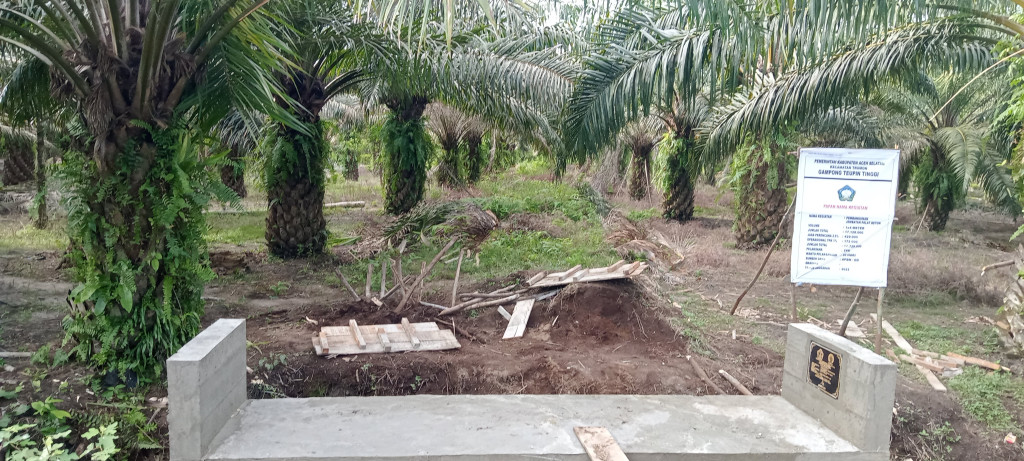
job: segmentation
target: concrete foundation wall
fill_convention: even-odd
[[[207,454],[214,440],[234,414],[246,401],[246,340],[245,321],[236,319],[221,319],[203,331],[167,360],[168,386],[168,417],[170,444],[170,460],[175,461],[198,461]]]
[[[892,362],[849,340],[810,324],[789,324],[783,377],[782,396],[798,408],[819,421],[827,427],[865,452],[888,452],[889,448],[892,413],[897,375],[897,367]],[[838,392],[836,397],[831,396],[810,381],[810,368],[812,341],[842,357],[838,375]]]

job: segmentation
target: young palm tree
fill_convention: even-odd
[[[465,123],[467,119],[466,115],[451,107],[440,103],[432,103],[425,109],[425,115],[427,119],[426,125],[436,138],[441,149],[441,155],[437,164],[436,179],[439,185],[448,188],[458,188],[464,184],[466,177],[460,157],[460,149],[466,129]]]
[[[466,179],[469,184],[474,184],[479,181],[482,175],[484,163],[483,152],[481,148],[484,134],[487,128],[486,125],[480,117],[474,116],[467,116],[464,122],[463,140],[465,145],[466,165]]]
[[[270,253],[282,257],[292,257],[323,253],[327,239],[326,222],[323,215],[324,183],[329,150],[325,137],[325,128],[320,113],[329,100],[355,87],[363,72],[360,62],[370,56],[388,63],[385,39],[372,33],[370,26],[357,23],[347,1],[291,0],[277,4],[274,11],[280,22],[279,35],[285,38],[292,53],[294,66],[276,75],[285,93],[277,97],[277,103],[300,123],[279,123],[269,141],[266,180],[269,210],[265,235]]]
[[[1009,133],[996,127],[992,122],[1003,111],[1012,91],[1005,77],[996,74],[977,85],[963,87],[972,75],[952,72],[938,74],[920,73],[913,79],[885,85],[869,99],[869,103],[881,110],[881,137],[886,145],[897,145],[901,150],[901,168],[912,173],[919,207],[930,230],[939,231],[944,229],[951,211],[963,204],[971,182],[977,182],[991,201],[1011,215],[1018,216],[1021,210],[1010,171],[1004,166],[1011,158]]]
[[[284,61],[275,50],[280,49],[260,9],[266,1],[241,0],[161,1],[129,0],[91,1],[1,0],[0,5],[0,39],[44,63],[54,77],[55,95],[80,113],[91,140],[86,156],[65,159],[70,187],[69,235],[74,243],[77,279],[81,282],[72,292],[73,302],[83,306],[75,320],[67,324],[69,336],[77,340],[76,352],[101,367],[153,376],[162,368],[163,359],[198,332],[203,281],[211,277],[203,237],[205,226],[201,209],[220,184],[210,184],[197,147],[230,106],[244,106],[270,113],[274,112],[266,69],[275,69]]]
[[[661,120],[654,117],[650,117],[628,124],[620,135],[620,141],[628,148],[630,155],[630,174],[628,186],[630,197],[637,201],[646,198],[651,189],[651,181],[652,173],[651,166],[654,149],[659,140],[658,134],[663,129]]]

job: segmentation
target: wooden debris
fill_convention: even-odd
[[[839,334],[841,336],[845,336],[853,315],[856,310],[857,305],[866,287],[859,287],[854,299],[844,318],[841,323]],[[862,330],[861,332],[862,336],[863,334]]]
[[[1008,260],[988,265],[981,268],[981,275],[984,276],[987,271],[998,268],[1010,266],[1014,264],[1015,260]]]
[[[516,304],[511,318],[502,339],[518,338],[523,336],[527,324],[535,302],[534,298],[529,300],[520,301]]]
[[[402,318],[401,323],[402,326],[409,339],[412,344],[414,349],[418,349],[420,347],[421,343],[416,334],[415,329],[411,325],[407,318]]]
[[[934,364],[922,359],[904,354],[900,354],[899,358],[904,361],[909,362],[918,366],[919,368],[922,367],[931,371],[940,373],[943,371],[943,367],[936,364]]]
[[[594,426],[587,427],[574,427],[574,431],[588,455],[591,461],[628,461],[628,459],[623,451],[606,428]]]
[[[338,202],[327,203],[322,206],[325,208],[363,208],[367,205],[365,201],[344,201]]]
[[[378,307],[383,307],[383,302],[376,297],[371,297],[370,301]]]
[[[343,284],[352,295],[357,302],[362,300],[358,294],[351,285],[347,279],[341,271],[337,268],[335,268],[335,272],[338,277]]]
[[[480,308],[501,305],[515,300],[521,295],[517,294],[513,294],[503,298],[489,301],[479,302],[476,299],[464,302],[456,306],[454,306],[441,312],[440,315],[448,315],[470,308]]]
[[[539,278],[535,275],[527,281],[527,285],[534,288],[560,286],[572,283],[582,283],[627,278],[637,275],[648,267],[646,263],[638,262],[627,264],[622,260],[610,266],[602,268],[591,268],[585,269],[578,265],[564,272],[551,273]]]
[[[442,310],[447,309],[447,307],[445,306],[440,305],[427,302],[423,301],[419,301],[420,304],[424,306]]]
[[[744,395],[754,395],[746,387],[735,378],[723,369],[719,369],[719,374],[721,375],[735,387],[737,391]]]
[[[367,345],[357,324],[355,319],[351,319],[349,322],[350,329],[354,340],[360,349],[366,349]]]
[[[429,273],[441,258],[443,254],[449,250],[457,241],[457,237],[452,237],[449,241],[437,254],[428,265],[425,266],[417,278],[412,284],[410,289],[406,290],[401,301],[393,311],[395,313],[399,313],[403,311],[415,291],[417,291],[417,287],[422,287],[423,281]]]
[[[431,351],[453,349],[461,347],[452,330],[440,330],[436,322],[410,323],[406,318],[399,324],[359,326],[354,320],[349,322],[349,326],[322,327],[319,335],[313,337],[312,343],[317,354],[321,356],[332,355],[343,355],[413,351]]]
[[[367,266],[367,274],[365,284],[365,296],[368,300],[371,296],[371,287],[373,272],[373,264],[370,262]]]
[[[915,364],[917,369],[924,375],[927,381],[935,391],[946,392],[947,390],[946,388],[930,369],[919,364]]]
[[[381,274],[380,289],[379,293],[380,298],[383,298],[387,292],[386,286],[388,262],[388,258],[381,261]]]
[[[882,320],[881,327],[893,340],[897,346],[908,354],[913,354],[913,348],[907,340],[900,335],[900,334],[888,321]],[[870,315],[874,321],[878,322],[877,314],[873,313]]]
[[[458,303],[458,290],[459,282],[461,271],[461,266],[463,261],[464,251],[460,249],[459,254],[458,263],[456,268],[455,277],[453,283],[452,294],[452,298],[451,305],[454,306]]]
[[[448,321],[438,318],[433,319],[439,323],[449,326],[457,333],[474,341],[478,342],[482,344],[486,344],[487,342],[484,338],[480,338],[465,330],[456,326],[454,320]]]
[[[887,357],[892,361],[898,365],[902,364],[902,363],[892,349],[887,349],[886,352]]]
[[[973,357],[965,356],[951,352],[951,353],[946,354],[949,358],[963,360],[965,363],[997,371],[1010,371],[1009,369],[993,362]]]
[[[727,395],[725,391],[715,384],[706,373],[702,367],[693,359],[689,355],[685,357],[691,365],[695,372],[698,376],[709,388],[714,390],[717,394],[722,395]]]
[[[499,314],[500,314],[508,321],[510,321],[512,317],[512,314],[508,313],[502,306],[499,306],[498,309]]]

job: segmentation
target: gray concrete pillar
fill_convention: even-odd
[[[206,455],[214,440],[234,413],[246,403],[246,338],[245,321],[238,319],[221,319],[201,332],[167,360],[168,388],[168,417],[171,461],[198,461]]]
[[[782,396],[796,407],[815,418],[839,436],[844,438],[864,452],[885,454],[884,459],[888,459],[892,413],[897,375],[896,364],[847,339],[810,324],[789,324],[783,377]]]

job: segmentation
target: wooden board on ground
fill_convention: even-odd
[[[609,432],[605,427],[591,426],[584,427],[574,427],[574,431],[588,455],[591,461],[628,461],[628,458]]]
[[[849,338],[858,338],[856,339],[866,338],[866,334],[864,332],[855,322],[856,321],[851,320],[847,326],[846,336]],[[836,323],[841,326],[842,320],[837,320]]]
[[[517,338],[522,337],[523,335],[536,299],[529,299],[517,302],[502,339]]]
[[[948,390],[946,388],[931,370],[919,364],[915,364],[916,368],[924,375],[929,384],[934,390],[942,392],[946,392]]]
[[[586,269],[580,266],[576,266],[566,271],[549,274],[527,285],[533,288],[561,286],[579,282],[592,282],[628,278],[641,273],[649,266],[642,262],[627,263],[621,260],[608,267]]]
[[[412,323],[403,318],[401,324],[369,325],[359,325],[351,319],[348,326],[328,326],[322,327],[319,335],[312,337],[312,343],[318,356],[415,351],[434,351],[460,348],[461,346],[451,330],[441,330],[435,322]]]
[[[899,332],[887,321],[883,320],[881,324],[883,330],[893,339],[894,343],[908,354],[913,354],[913,348],[907,340],[901,336]],[[871,317],[876,323],[878,320],[876,313],[871,313]]]

